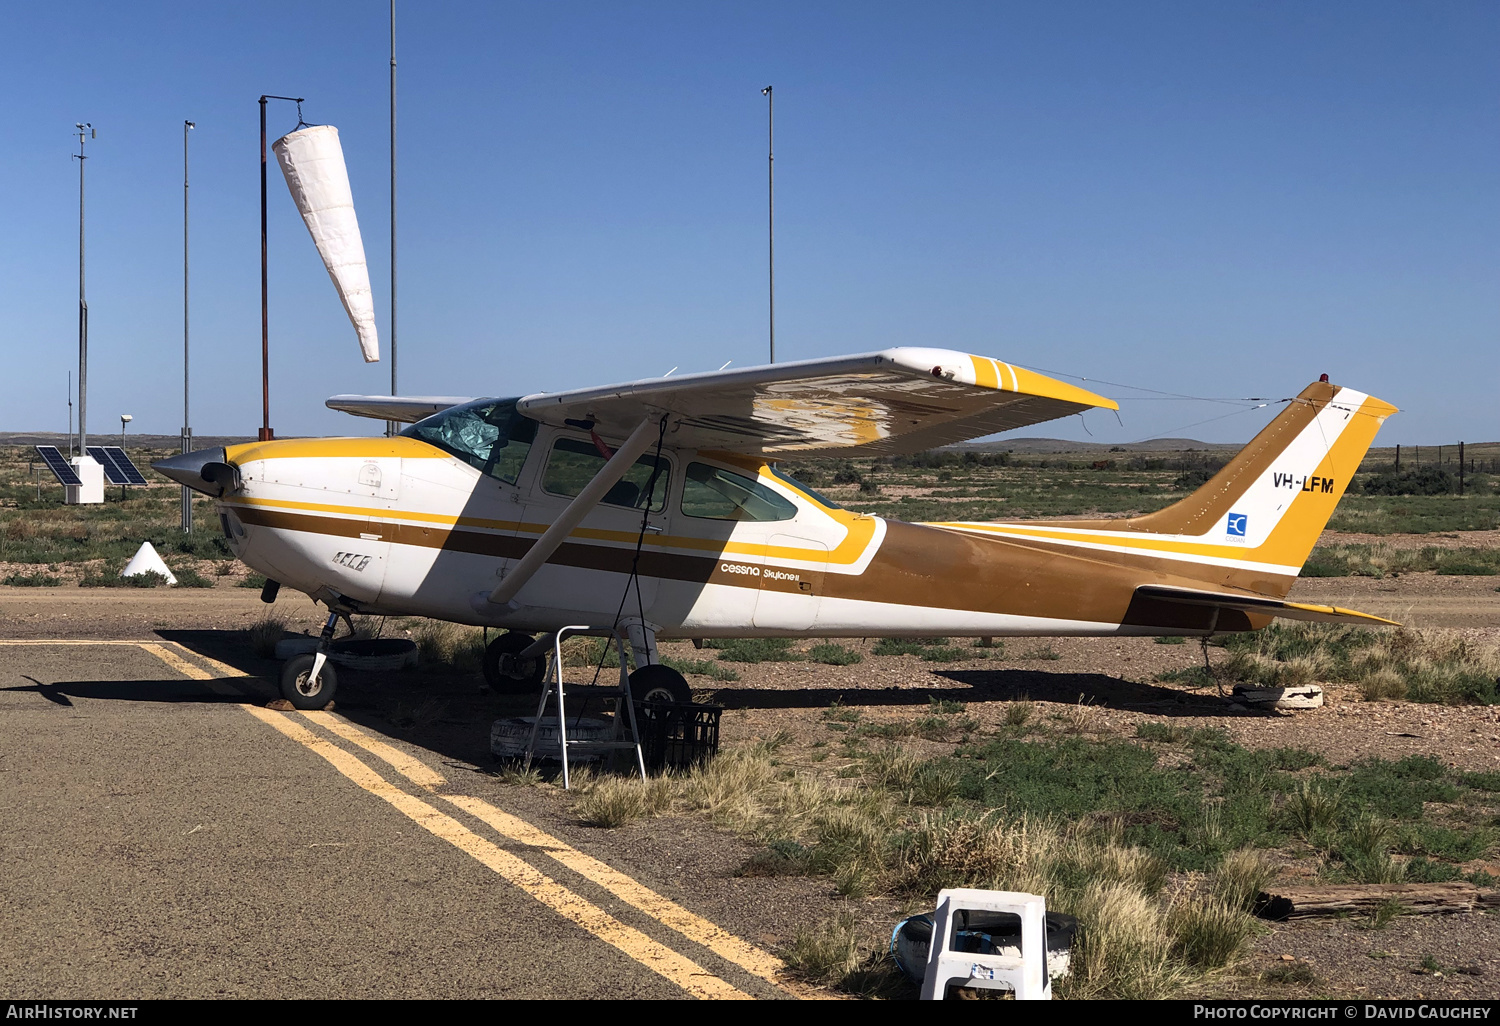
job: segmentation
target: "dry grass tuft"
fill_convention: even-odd
[[[269,615],[252,624],[247,630],[248,639],[256,655],[265,658],[274,658],[276,645],[282,638],[286,631],[287,623],[285,619],[275,615]]]
[[[1058,988],[1067,998],[1109,997],[1136,1000],[1168,996],[1186,977],[1182,969],[1171,960],[1173,938],[1160,903],[1126,882],[1097,879],[1087,882],[1071,908],[1082,926],[1075,944],[1071,973]]]
[[[831,984],[839,982],[860,968],[861,960],[859,936],[854,914],[847,910],[841,910],[834,918],[812,927],[800,928],[790,946],[782,955],[791,974],[807,982],[818,984]]]
[[[597,827],[615,828],[637,820],[662,814],[671,808],[674,796],[671,778],[659,777],[643,781],[638,778],[606,778],[589,782],[577,804],[577,810],[584,822]]]
[[[1211,896],[1183,897],[1173,903],[1167,914],[1167,930],[1172,935],[1172,953],[1194,969],[1210,970],[1224,967],[1232,961],[1256,930],[1256,923],[1245,911],[1222,899]]]
[[[485,637],[482,629],[441,621],[423,619],[412,628],[412,639],[417,644],[421,663],[428,666],[446,666],[462,672],[473,672],[481,667],[485,648]]]
[[[1214,876],[1212,889],[1214,896],[1232,908],[1247,912],[1252,909],[1258,895],[1266,889],[1274,878],[1275,871],[1256,850],[1247,848],[1226,855]]]

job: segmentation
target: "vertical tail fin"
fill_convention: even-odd
[[[1097,525],[1106,530],[1173,536],[1183,552],[1286,568],[1284,595],[1312,549],[1385,419],[1398,410],[1383,400],[1320,380],[1310,385],[1204,486],[1171,507],[1144,516]]]

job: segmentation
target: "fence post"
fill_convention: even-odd
[[[1463,496],[1465,485],[1465,449],[1464,442],[1460,440],[1459,447],[1459,494]]]

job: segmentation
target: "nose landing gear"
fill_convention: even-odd
[[[328,659],[337,622],[341,615],[348,621],[347,613],[330,612],[320,637],[319,645],[316,653],[306,653],[292,657],[284,663],[280,677],[280,689],[283,697],[297,709],[308,710],[321,710],[333,701],[338,682],[336,668]]]

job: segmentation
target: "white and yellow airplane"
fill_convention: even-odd
[[[778,458],[909,453],[1117,404],[1080,388],[994,359],[941,349],[897,348],[877,353],[648,380],[567,392],[496,399],[336,396],[326,405],[355,415],[411,423],[399,436],[281,440],[197,451],[153,464],[165,476],[216,497],[224,533],[239,558],[267,577],[267,602],[281,585],[303,591],[329,608],[324,650],[341,615],[415,615],[505,629],[485,654],[485,676],[498,688],[534,688],[543,676],[543,659],[516,659],[536,635],[583,623],[624,631],[639,667],[630,680],[637,698],[689,701],[687,681],[656,658],[657,638],[804,636],[1208,635],[1262,628],[1274,618],[1388,623],[1364,613],[1285,600],[1292,584],[1392,405],[1323,379],[1308,386],[1205,486],[1165,510],[1128,519],[910,524],[846,510],[775,469]],[[321,708],[332,698],[337,679],[321,653],[287,661],[281,691],[298,708]]]

